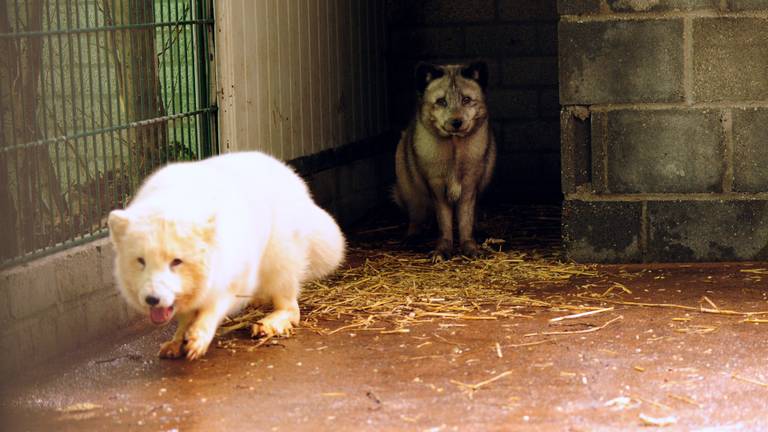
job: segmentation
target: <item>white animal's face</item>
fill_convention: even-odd
[[[194,309],[203,293],[209,264],[208,252],[214,233],[213,222],[202,227],[189,223],[165,220],[157,217],[137,216],[125,210],[114,210],[109,217],[110,238],[116,250],[115,272],[121,292],[131,306],[148,315],[154,324],[165,324],[178,312],[186,312]]]
[[[477,126],[483,123],[487,116],[487,112],[483,90],[480,78],[480,72],[475,70],[472,65],[457,65],[431,66],[422,80],[427,81],[423,91],[420,112],[423,123],[431,127],[435,133],[442,137],[448,137],[452,136],[465,137],[472,134]]]

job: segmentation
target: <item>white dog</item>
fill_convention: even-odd
[[[253,336],[288,335],[300,317],[297,299],[302,282],[325,276],[337,268],[344,258],[345,244],[343,235],[332,217],[314,203],[306,186],[300,177],[282,162],[257,151],[224,155],[197,162],[185,162],[168,165],[149,177],[126,209],[111,211],[108,222],[111,240],[116,250],[115,273],[121,293],[133,307],[148,315],[154,324],[164,324],[177,316],[178,327],[172,340],[162,344],[159,357],[176,358],[184,355],[191,360],[204,356],[224,315],[239,311],[251,301],[256,303],[271,302],[275,310],[253,327]]]

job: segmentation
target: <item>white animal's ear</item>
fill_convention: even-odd
[[[109,213],[108,222],[110,237],[113,243],[117,243],[123,236],[127,230],[130,222],[129,214],[124,210],[114,210]]]

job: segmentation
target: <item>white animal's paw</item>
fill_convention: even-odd
[[[185,336],[186,343],[185,347],[186,353],[187,360],[194,360],[204,356],[213,338],[213,332],[210,332],[204,329],[197,328],[188,330]]]
[[[158,354],[159,358],[172,359],[176,359],[184,356],[183,347],[184,340],[171,340],[162,344]]]
[[[280,317],[272,318],[268,316],[263,319],[252,326],[252,337],[258,338],[267,337],[273,337],[277,336],[284,337],[288,337],[292,335],[293,331],[293,325],[289,319]]]

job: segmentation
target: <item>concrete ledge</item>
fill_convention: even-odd
[[[0,362],[0,379],[9,377],[18,372],[84,346],[90,341],[110,333],[136,319],[137,315],[131,311],[117,290],[111,271],[114,254],[108,239],[105,238],[21,265],[0,272]]]
[[[563,215],[563,234],[568,257],[580,262],[675,262],[762,261],[768,258],[768,199],[716,199],[717,194],[712,194],[713,199],[707,200],[674,199],[661,201],[656,200],[640,201],[585,201],[578,199],[568,199],[564,202]]]
[[[640,261],[642,257],[641,243],[642,223],[642,202],[566,200],[563,205],[562,221],[563,225],[563,238],[569,258],[579,262],[596,262],[609,263],[633,261]]]

